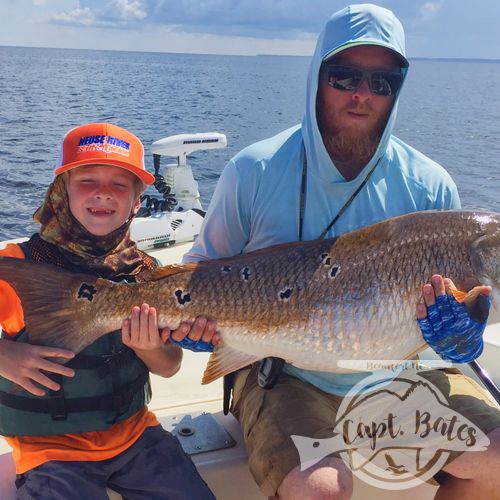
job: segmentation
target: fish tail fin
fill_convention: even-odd
[[[55,266],[6,257],[0,259],[0,279],[8,283],[14,290],[20,299],[30,343],[68,349],[76,354],[102,335],[112,330],[103,331],[104,326],[95,321],[98,307],[94,299],[107,285],[106,281],[90,275],[72,273]]]
[[[222,344],[216,347],[210,357],[203,375],[202,382],[203,385],[210,383],[221,377],[238,370],[262,358],[258,356],[247,354]]]

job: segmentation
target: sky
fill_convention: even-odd
[[[0,45],[18,46],[191,53],[252,55],[260,54],[311,55],[319,32],[330,15],[348,3],[340,0],[0,0]],[[500,59],[500,0],[378,0],[378,4],[393,10],[405,26],[408,57]]]

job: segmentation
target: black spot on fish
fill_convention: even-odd
[[[335,265],[331,267],[329,274],[331,278],[335,278],[339,272],[340,270],[340,266],[336,265]]]
[[[185,293],[181,290],[176,290],[175,293],[175,295],[177,298],[178,303],[182,306],[191,301],[191,297],[189,293]]]
[[[231,270],[231,266],[227,265],[225,265],[221,267],[221,271],[224,273],[229,273]]]
[[[250,279],[251,273],[250,268],[246,267],[241,270],[241,274],[242,278],[246,281]]]
[[[332,265],[331,264],[331,257],[326,253],[322,253],[320,257],[323,265],[328,266]]]
[[[292,294],[292,290],[291,288],[287,288],[282,290],[279,292],[279,298],[282,300],[289,300]]]
[[[90,284],[83,283],[80,288],[78,292],[78,298],[82,298],[87,300],[90,302],[92,301],[97,291],[95,287],[92,285],[88,285]]]
[[[312,444],[313,448],[318,448],[320,446],[320,442],[316,441]]]

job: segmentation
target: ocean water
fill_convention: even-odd
[[[29,235],[37,229],[31,218],[42,199],[58,158],[61,139],[65,132],[74,126],[91,121],[110,121],[130,129],[145,143],[147,167],[153,171],[149,145],[155,140],[174,134],[217,131],[227,134],[228,145],[226,149],[194,153],[189,160],[198,181],[204,207],[208,204],[220,172],[229,158],[250,143],[268,137],[300,122],[304,107],[306,76],[309,61],[307,57],[266,56],[249,57],[0,47],[0,212],[0,240]],[[411,68],[401,99],[395,134],[443,165],[450,172],[458,186],[464,207],[500,211],[500,119],[500,61],[411,60]]]

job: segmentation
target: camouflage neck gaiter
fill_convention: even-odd
[[[40,236],[44,241],[56,245],[68,260],[80,268],[87,269],[105,278],[113,279],[122,276],[139,274],[143,267],[143,254],[137,248],[135,243],[130,239],[129,228],[133,215],[120,227],[106,236],[95,236],[90,233],[75,219],[70,210],[64,175],[57,176],[48,189],[44,201],[35,213],[33,217],[35,221],[41,224]]]

